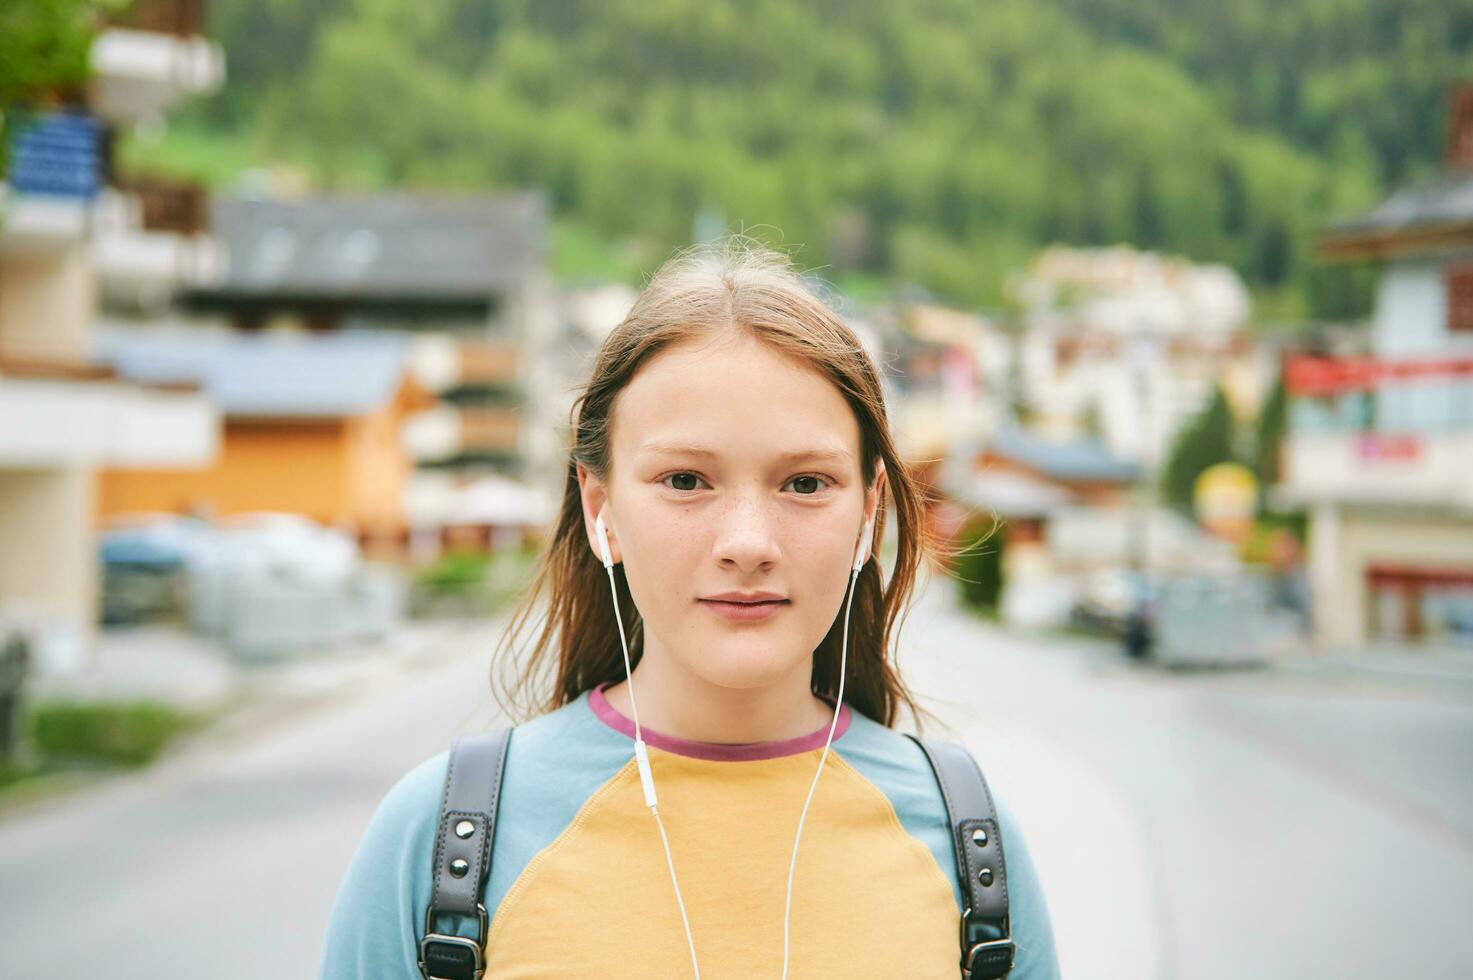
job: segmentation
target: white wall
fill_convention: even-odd
[[[63,636],[82,637],[89,635],[97,618],[98,568],[92,525],[94,484],[91,470],[75,468],[44,470],[0,470],[0,618],[39,628],[40,638]],[[40,669],[65,669],[76,664],[41,664]]]
[[[87,247],[79,243],[48,252],[0,253],[0,354],[15,358],[45,360],[82,361],[90,357],[90,329],[96,306],[96,283]]]
[[[218,455],[220,425],[218,409],[200,392],[150,390],[122,383],[0,377],[0,468],[34,468],[91,465],[204,467]]]
[[[1394,357],[1431,355],[1473,357],[1473,333],[1454,335],[1447,330],[1446,287],[1443,270],[1449,262],[1473,262],[1473,254],[1455,258],[1402,260],[1388,265],[1378,285],[1372,339],[1374,351],[1380,356]]]
[[[1473,507],[1473,430],[1461,432],[1415,436],[1414,451],[1408,458],[1376,458],[1376,437],[1347,433],[1298,432],[1286,441],[1284,449],[1284,482],[1296,496],[1307,499],[1403,502]]]

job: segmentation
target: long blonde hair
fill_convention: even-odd
[[[722,331],[740,330],[781,352],[799,357],[828,378],[846,399],[859,423],[863,484],[874,486],[877,460],[884,460],[885,480],[874,528],[875,553],[884,537],[890,501],[896,520],[896,557],[889,583],[882,582],[879,560],[867,561],[855,584],[844,699],[852,709],[892,727],[903,704],[917,720],[923,715],[894,665],[890,648],[908,607],[920,563],[928,554],[920,489],[900,458],[890,432],[880,377],[851,327],[804,283],[787,256],[743,237],[679,252],[652,277],[623,321],[604,339],[587,382],[581,386],[570,413],[572,443],[558,523],[538,557],[531,584],[521,598],[495,653],[492,683],[497,702],[514,718],[554,710],[602,683],[622,680],[626,672],[604,567],[588,545],[577,468],[580,463],[602,480],[611,471],[610,424],[615,400],[644,362],[669,346]],[[813,653],[812,690],[832,698],[837,693],[843,610]],[[643,623],[630,595],[622,564],[614,567],[620,613],[625,625],[631,665],[637,664],[643,652]],[[545,591],[548,602],[528,655],[517,658],[518,642]],[[498,683],[498,667],[521,665],[508,683]]]

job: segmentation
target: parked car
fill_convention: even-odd
[[[140,513],[117,517],[99,534],[98,553],[101,566],[101,619],[104,625],[121,625],[180,616],[186,606],[188,569],[203,558],[210,548],[211,527],[206,521],[170,514]]]

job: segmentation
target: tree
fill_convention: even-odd
[[[1167,503],[1188,512],[1192,509],[1196,479],[1205,469],[1218,463],[1234,461],[1235,428],[1232,413],[1222,388],[1217,385],[1206,406],[1181,429],[1174,440],[1162,472],[1162,494]]]
[[[7,116],[13,116],[12,107],[77,99],[90,70],[88,56],[100,14],[124,5],[118,0],[25,0],[21,2],[0,3],[0,176],[6,172],[10,138],[7,128]]]
[[[1280,477],[1280,454],[1287,423],[1287,393],[1281,377],[1275,383],[1260,410],[1256,428],[1254,447],[1254,470],[1259,482],[1260,489],[1259,500],[1263,501],[1266,488],[1277,483]]]
[[[480,188],[541,186],[560,219],[614,246],[637,240],[655,257],[687,241],[695,208],[718,209],[732,225],[802,250],[799,259],[916,283],[956,303],[996,304],[1006,275],[1040,245],[1135,243],[1205,261],[1227,261],[1289,308],[1352,312],[1365,304],[1329,278],[1317,287],[1308,245],[1316,227],[1374,203],[1381,175],[1426,172],[1441,166],[1442,98],[1451,80],[1468,75],[1473,3],[1442,0],[1354,0],[1328,19],[1318,7],[1247,0],[1219,5],[1158,0],[997,0],[988,4],[928,0],[898,8],[878,1],[694,0],[535,3],[528,0],[212,0],[210,30],[230,54],[231,82],[217,99],[175,114],[174,127],[221,127],[231,147],[249,144],[329,185]],[[0,0],[0,40],[15,12],[83,5],[84,0]]]

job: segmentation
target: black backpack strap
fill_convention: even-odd
[[[961,918],[961,974],[964,980],[1000,980],[1008,975],[1014,963],[1014,946],[1010,936],[1009,910],[1005,861],[995,806],[980,769],[968,750],[958,745],[910,736],[923,750],[937,778],[946,807],[959,876],[966,906]]]
[[[511,729],[504,730],[458,738],[451,749],[438,821],[432,868],[434,882],[420,949],[419,968],[426,980],[482,980],[489,916],[480,899],[489,876],[493,838],[503,771]],[[475,938],[434,932],[438,916],[452,914],[476,918],[480,928]]]

